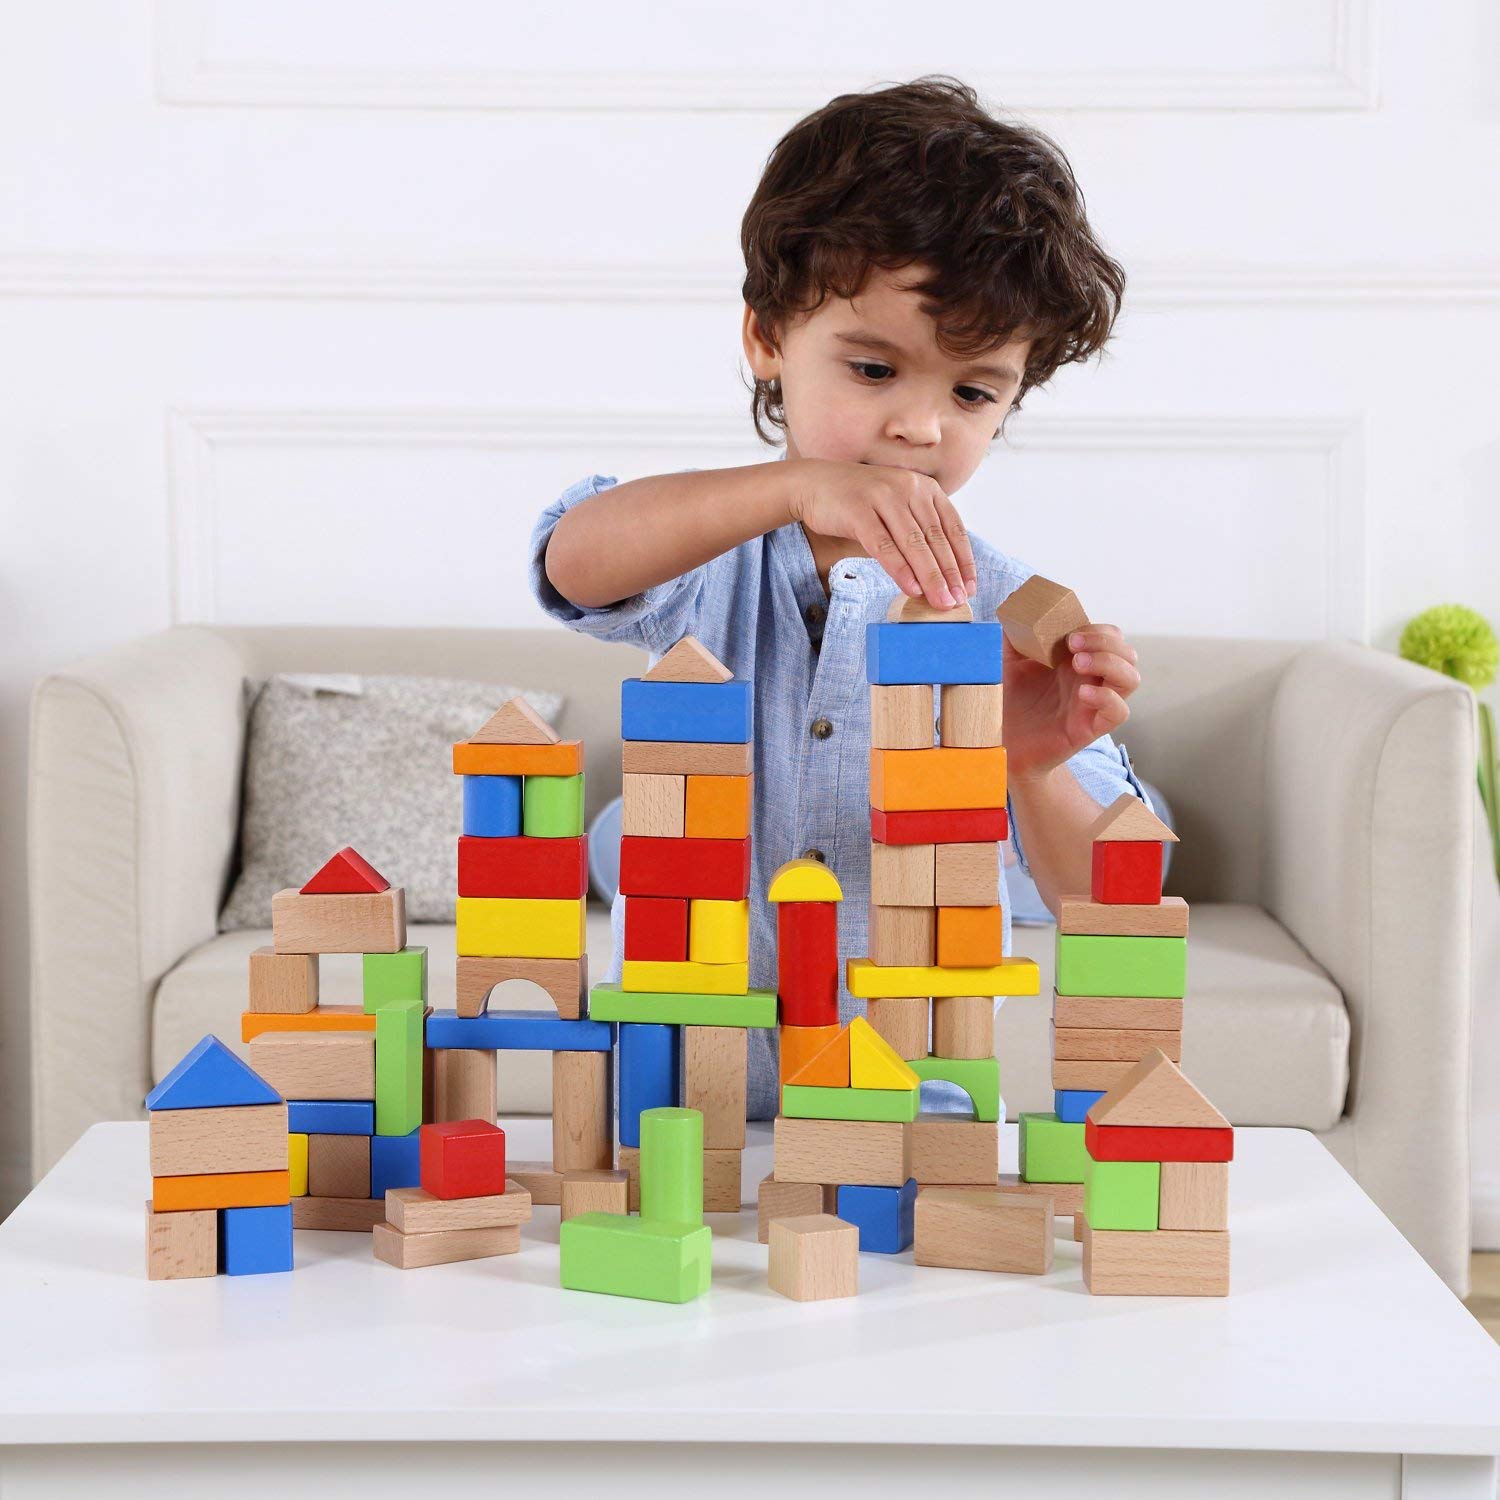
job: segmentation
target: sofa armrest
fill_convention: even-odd
[[[1267,738],[1263,903],[1331,975],[1344,994],[1351,1021],[1350,1072],[1344,1117],[1328,1141],[1379,1206],[1449,1284],[1464,1284],[1469,1246],[1470,919],[1472,892],[1476,738],[1473,698],[1465,687],[1427,670],[1366,648],[1333,643],[1308,648],[1289,665],[1273,702]]]
[[[208,629],[181,626],[97,655],[39,682],[32,700],[28,809],[28,859],[30,900],[33,1171],[39,1176],[96,1120],[136,1117],[150,1083],[150,1005],[158,980],[184,953],[213,936],[236,839],[244,721],[243,666],[235,648]]]

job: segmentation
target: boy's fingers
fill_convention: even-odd
[[[1079,688],[1080,699],[1094,711],[1095,733],[1103,733],[1125,722],[1129,715],[1129,709],[1123,698],[1111,688],[1102,685],[1086,684]]]
[[[920,584],[897,543],[879,517],[874,517],[871,522],[869,530],[856,538],[871,556],[881,564],[903,592],[910,596],[922,593]]]
[[[930,548],[941,570],[951,596],[957,602],[967,598],[965,581],[938,508],[930,498],[917,500],[914,511],[923,528]]]
[[[882,513],[881,518],[912,571],[929,603],[936,608],[949,608],[954,603],[941,568],[916,518],[908,507],[888,516]]]
[[[1134,691],[1140,685],[1141,677],[1133,663],[1115,652],[1091,651],[1074,654],[1073,663],[1075,670],[1083,674],[1101,678],[1104,682],[1127,694]]]
[[[966,597],[972,597],[977,591],[977,569],[967,531],[955,506],[945,495],[938,495],[936,507],[955,555],[960,574],[964,584]]]
[[[1123,633],[1118,626],[1092,624],[1069,635],[1067,644],[1070,651],[1112,651],[1124,656],[1134,664],[1138,654],[1125,641]]]

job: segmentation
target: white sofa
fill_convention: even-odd
[[[1353,645],[1148,638],[1138,643],[1144,680],[1124,737],[1139,770],[1169,796],[1181,835],[1168,886],[1193,904],[1184,1066],[1236,1123],[1300,1126],[1316,1132],[1448,1283],[1461,1291],[1467,1278],[1470,937],[1475,746],[1471,696],[1445,678]],[[216,934],[216,918],[234,868],[245,723],[244,681],[282,670],[417,673],[553,687],[567,696],[560,728],[586,741],[590,813],[619,790],[617,681],[640,667],[640,653],[552,631],[178,627],[89,659],[40,683],[33,704],[30,807],[34,1168],[41,1173],[94,1121],[138,1115],[145,1090],[205,1031],[236,1039],[248,952],[266,933]],[[1000,1011],[995,1028],[1009,1110],[1049,1108],[1047,1004],[1013,1000]],[[545,1113],[550,1085],[545,1060],[517,1053],[502,1060],[502,1110]],[[452,928],[413,927],[411,941],[430,945],[436,1002],[452,990]],[[1035,957],[1051,990],[1051,930],[1017,928],[1017,950]],[[326,960],[325,998],[356,998],[356,961]],[[590,927],[590,953],[601,970],[610,950],[607,914],[600,908]]]

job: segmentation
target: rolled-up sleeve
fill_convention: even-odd
[[[1070,757],[1066,764],[1082,788],[1103,808],[1126,792],[1134,793],[1152,810],[1150,799],[1134,771],[1125,747],[1116,744],[1110,736],[1104,735]],[[1008,810],[1012,842],[1019,864],[1027,875],[1031,874],[1024,848],[1021,830],[1012,804]]]

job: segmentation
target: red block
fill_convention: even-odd
[[[460,896],[513,898],[579,899],[587,892],[587,860],[585,837],[540,838],[520,836],[493,838],[460,835],[458,842],[458,892]]]
[[[683,962],[688,958],[689,906],[687,899],[627,896],[625,904],[624,933],[624,957],[628,960]]]
[[[781,1024],[791,1026],[823,1026],[837,1024],[839,975],[836,904],[832,902],[782,902],[777,904],[778,940],[778,989]]]
[[[1118,904],[1159,904],[1162,893],[1163,844],[1152,841],[1103,841],[1095,841],[1092,847],[1092,900],[1097,903]]]
[[[872,807],[870,811],[872,838],[877,842],[889,845],[940,843],[995,842],[1004,840],[1008,834],[1008,816],[1005,807],[971,810],[918,811],[886,811]]]
[[[749,894],[751,857],[749,839],[685,839],[623,835],[621,842],[619,890],[627,895],[733,900],[745,899]]]
[[[376,893],[389,889],[389,882],[351,846],[341,850],[328,860],[301,889],[302,894],[341,894]]]
[[[445,1199],[484,1196],[504,1193],[506,1176],[505,1137],[503,1130],[491,1122],[476,1118],[462,1121],[425,1124],[419,1128],[419,1174],[421,1188],[434,1196]]]
[[[1229,1127],[1185,1127],[1099,1126],[1085,1116],[1085,1145],[1090,1156],[1097,1161],[1224,1162],[1233,1160],[1233,1130]]]

